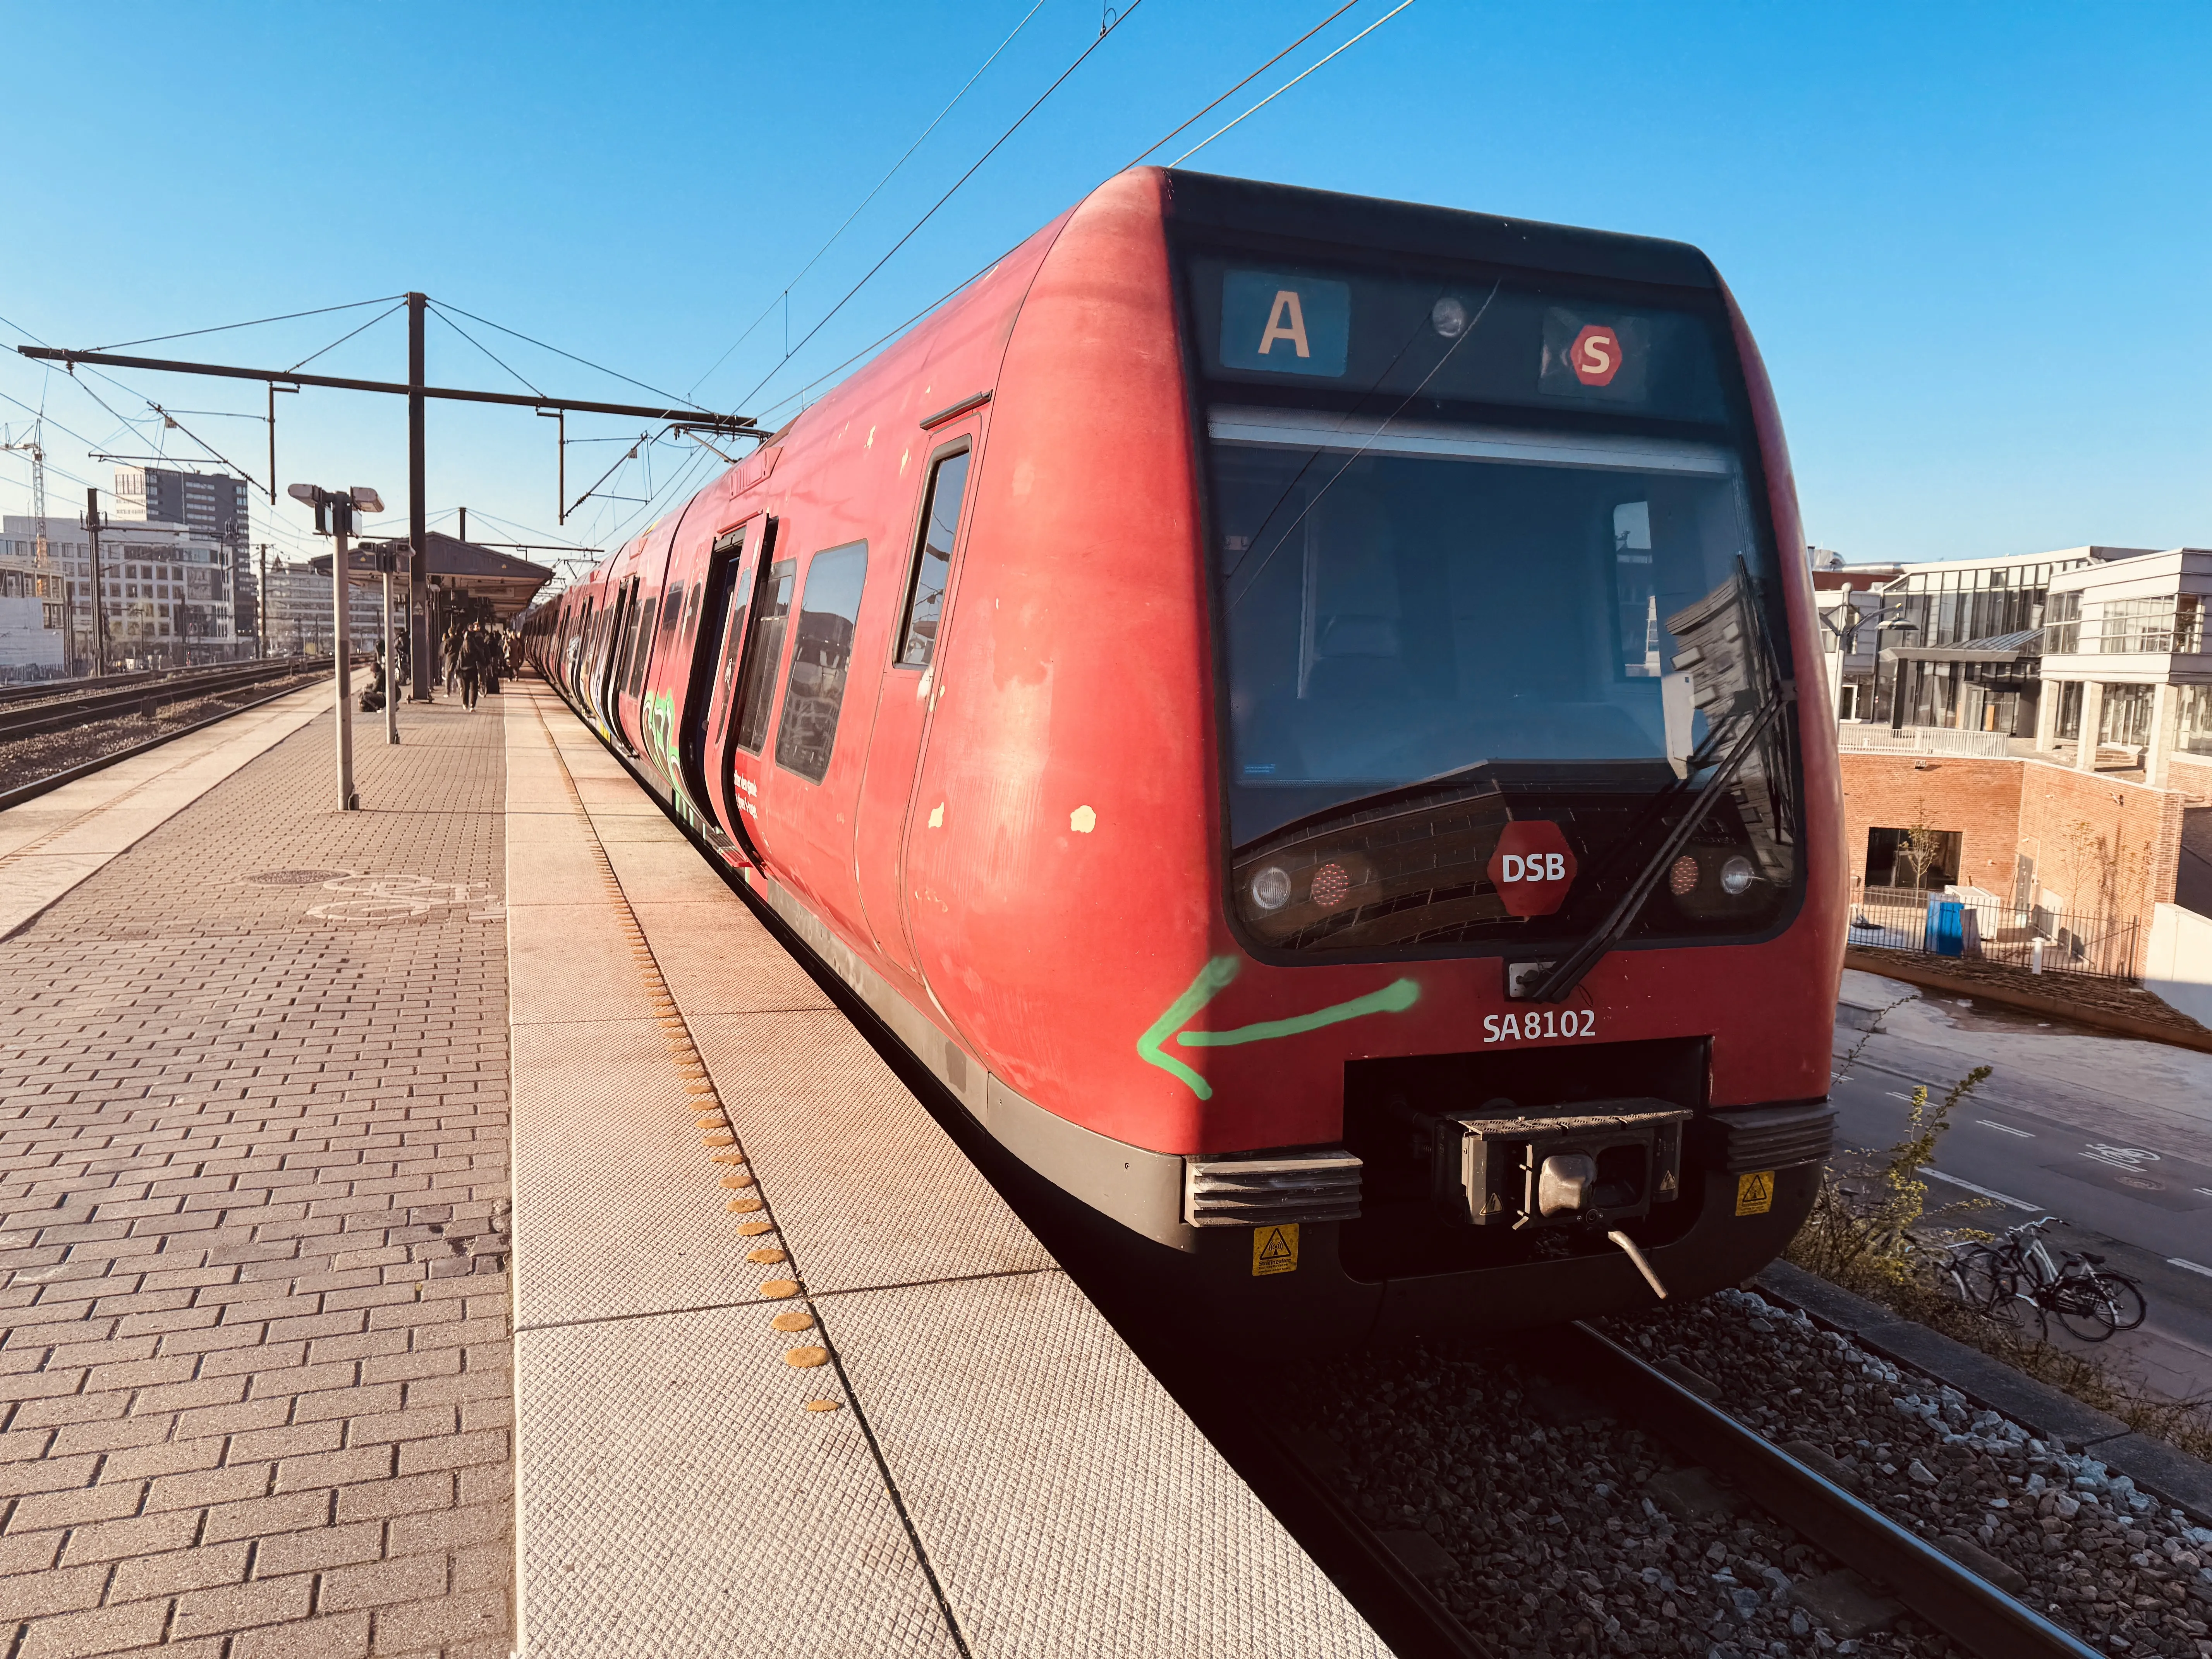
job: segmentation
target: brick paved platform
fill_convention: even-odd
[[[75,830],[92,858],[0,942],[0,1655],[34,1659],[141,1651],[205,1659],[442,1654],[502,1659],[511,1647],[511,1357],[506,1257],[507,1072],[501,722],[495,697],[473,715],[453,705],[403,710],[404,746],[386,748],[378,716],[357,721],[362,813],[332,811],[331,718],[306,696],[289,737],[270,727],[249,755],[236,722],[211,728],[191,780],[173,764],[103,777],[112,800]],[[59,793],[0,817],[0,885],[37,857],[69,805]]]
[[[200,1658],[714,1659],[733,1655],[1379,1655],[1370,1632],[810,978],[565,708],[534,685],[465,710],[409,708],[398,750],[366,717],[356,730],[362,812],[333,811],[331,717],[313,692],[148,764],[0,815],[0,1659],[150,1653]],[[511,1145],[516,1158],[514,1294],[508,1273]]]

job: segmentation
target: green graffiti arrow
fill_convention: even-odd
[[[1178,1077],[1203,1101],[1212,1098],[1212,1085],[1194,1070],[1164,1051],[1164,1042],[1172,1034],[1181,1047],[1226,1047],[1294,1036],[1372,1013],[1402,1012],[1413,1006],[1420,996],[1418,981],[1402,978],[1378,991],[1303,1015],[1259,1023],[1224,1031],[1180,1031],[1182,1026],[1200,1012],[1237,977],[1243,963],[1239,957],[1226,956],[1212,958],[1183,994],[1146,1030],[1136,1045],[1141,1059]]]
[[[1187,1031],[1178,1034],[1176,1042],[1185,1047],[1225,1047],[1297,1035],[1371,1013],[1403,1012],[1414,1005],[1420,993],[1417,981],[1401,978],[1381,990],[1304,1015],[1255,1024],[1225,1031]]]

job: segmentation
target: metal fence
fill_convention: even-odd
[[[1865,887],[1853,892],[1848,939],[1855,946],[1896,950],[1936,957],[1992,962],[2041,973],[2073,975],[2130,981],[2136,978],[2138,922],[2050,910],[2039,906],[2022,909],[1990,896]]]

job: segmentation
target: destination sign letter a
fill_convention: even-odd
[[[1311,356],[1301,301],[1296,289],[1280,289],[1275,294],[1257,354],[1263,357],[1269,356],[1275,343],[1286,340],[1292,345],[1296,356],[1304,360]]]

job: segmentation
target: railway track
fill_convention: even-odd
[[[289,659],[219,666],[161,675],[132,675],[118,686],[112,678],[38,702],[21,696],[0,704],[0,742],[67,729],[97,720],[143,714],[151,717],[164,705],[198,699],[274,680],[301,678],[303,664]]]
[[[15,709],[0,701],[0,741],[50,736],[104,720],[158,712],[161,708],[241,691],[259,693],[219,707],[202,716],[139,741],[124,743],[0,790],[0,811],[23,803],[81,778],[294,691],[329,674],[328,664],[296,659],[176,674],[132,676],[134,683],[117,689],[113,677],[78,691]],[[362,656],[356,666],[373,660]]]
[[[1538,1337],[1541,1368],[1571,1390],[1587,1389],[1626,1421],[1668,1444],[1692,1464],[1727,1482],[1735,1498],[1782,1524],[1965,1650],[1989,1659],[2088,1659],[2100,1652],[1593,1328],[1577,1322]],[[1335,1449],[1314,1455],[1317,1437],[1279,1433],[1219,1400],[1200,1400],[1201,1421],[1261,1497],[1343,1589],[1401,1659],[1506,1659],[1504,1641],[1455,1616],[1404,1554],[1402,1541],[1362,1519],[1326,1461]]]
[[[151,670],[109,674],[95,681],[40,681],[0,687],[0,708],[7,708],[65,696],[94,685],[116,690],[130,685],[149,684],[181,673],[200,672],[192,670]]]
[[[1577,1322],[1560,1334],[1560,1347],[1584,1379],[1636,1423],[1730,1483],[1743,1498],[1870,1583],[1882,1585],[1911,1613],[1984,1659],[2088,1659],[2098,1651],[1686,1387],[1586,1323]]]

